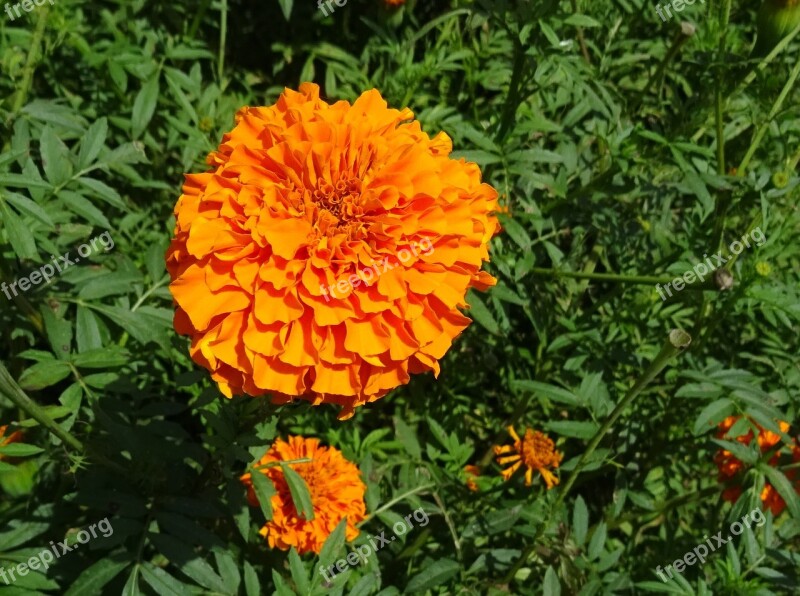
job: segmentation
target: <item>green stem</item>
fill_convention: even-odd
[[[653,285],[664,284],[668,284],[674,281],[675,277],[658,276],[643,276],[641,275],[629,276],[613,273],[576,272],[542,268],[532,268],[531,272],[535,275],[554,278],[588,279],[588,280],[617,282],[625,284]],[[697,280],[690,284],[686,284],[684,289],[701,290],[718,290],[711,279],[701,282]]]
[[[717,72],[717,84],[715,92],[715,113],[716,129],[717,151],[717,170],[720,175],[725,175],[725,151],[724,128],[724,109],[725,101],[723,97],[723,76],[722,76],[726,39],[732,0],[723,0],[722,9],[720,16],[720,29],[717,59],[718,63]]]
[[[24,69],[21,84],[18,92],[15,98],[11,111],[12,115],[16,115],[25,103],[29,91],[31,87],[34,73],[45,31],[49,9],[45,6],[39,11],[39,17],[36,26]]]
[[[218,77],[220,82],[220,86],[224,87],[222,82],[223,80],[225,57],[225,51],[227,32],[228,0],[222,0],[221,5],[221,16],[219,57],[218,62]]]
[[[768,128],[769,124],[776,116],[793,87],[796,80],[800,74],[800,60],[796,60],[790,75],[778,97],[775,101],[764,124],[758,128],[753,140],[737,170],[737,176],[744,176],[745,171],[749,163],[762,140]]]
[[[666,366],[677,354],[688,347],[691,342],[691,337],[684,331],[675,328],[669,334],[668,338],[660,352],[634,385],[617,405],[594,436],[580,457],[568,479],[561,487],[556,501],[549,507],[549,511],[539,526],[529,545],[507,574],[504,581],[510,583],[520,568],[526,561],[535,548],[539,537],[543,531],[551,513],[561,505],[574,484],[587,461],[597,448],[604,437],[623,412],[642,391]]]
[[[410,490],[396,497],[388,502],[378,509],[373,512],[359,524],[357,524],[359,527],[367,522],[382,512],[390,508],[397,503],[412,495],[416,494],[435,487],[437,484],[426,484],[428,485],[423,485]]]
[[[26,412],[55,436],[75,451],[84,452],[84,445],[70,433],[61,428],[41,407],[28,397],[16,382],[2,363],[0,363],[0,393],[11,401],[18,407]]]

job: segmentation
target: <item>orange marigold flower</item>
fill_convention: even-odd
[[[343,518],[347,517],[346,540],[354,540],[360,534],[356,524],[366,519],[364,497],[366,486],[356,465],[344,458],[340,451],[332,447],[321,447],[318,439],[290,435],[288,442],[278,439],[255,466],[272,481],[277,493],[270,498],[273,516],[260,530],[260,534],[266,538],[270,547],[286,550],[293,546],[300,554],[308,552],[319,553],[325,541]],[[313,520],[304,520],[296,510],[281,466],[259,467],[283,461],[310,459],[309,463],[287,464],[302,477],[308,486],[313,507]],[[248,500],[252,506],[258,506],[258,500],[252,485],[251,474],[242,475],[241,480],[248,489]]]
[[[12,443],[21,441],[23,437],[23,433],[20,431],[15,431],[6,436],[7,428],[9,426],[5,425],[0,427],[0,446],[4,446],[8,445]],[[5,459],[4,455],[0,452],[0,460]]]
[[[543,433],[527,428],[523,440],[518,436],[513,426],[509,426],[507,430],[515,442],[514,445],[496,446],[494,450],[497,457],[498,464],[504,466],[510,463],[514,464],[501,472],[503,479],[507,482],[520,466],[524,464],[527,468],[525,476],[525,484],[529,487],[532,483],[532,475],[534,470],[538,471],[544,479],[548,489],[559,484],[559,480],[548,468],[558,468],[563,457],[563,453],[556,451],[554,441]],[[513,455],[504,455],[510,453]]]
[[[176,208],[176,231],[166,257],[172,281],[170,288],[176,304],[175,329],[191,338],[190,353],[195,362],[209,369],[223,394],[271,395],[277,404],[297,398],[342,406],[341,419],[352,416],[354,408],[377,399],[410,380],[410,375],[430,371],[439,374],[439,362],[453,341],[472,321],[458,310],[467,307],[465,296],[470,286],[484,291],[497,281],[480,267],[488,258],[488,242],[500,230],[495,215],[497,192],[482,181],[477,164],[449,158],[453,143],[443,132],[430,139],[408,109],[390,109],[377,90],[367,91],[351,105],[344,100],[331,105],[320,99],[318,86],[305,82],[298,92],[286,89],[274,106],[240,109],[235,127],[207,159],[212,171],[188,175]]]
[[[405,4],[405,0],[385,0],[385,4],[388,6],[393,7],[397,7],[402,5]]]
[[[466,485],[468,489],[474,492],[478,492],[479,488],[476,480],[480,475],[480,468],[475,465],[468,465],[464,467],[464,471],[466,475]]]
[[[736,502],[741,494],[743,488],[735,482],[737,476],[745,470],[745,464],[737,458],[728,450],[721,449],[714,455],[714,460],[718,468],[718,480],[729,485],[722,493],[723,499],[732,502]],[[749,419],[750,428],[746,434],[735,437],[736,441],[745,445],[750,445],[754,437],[753,426],[759,431],[756,441],[761,453],[766,453],[772,450],[781,443],[780,435],[766,429]],[[760,496],[765,507],[771,510],[774,515],[779,515],[785,508],[785,502],[770,483],[766,482]],[[733,440],[728,434],[733,425],[739,420],[740,416],[729,416],[719,424],[717,438],[728,440]],[[795,439],[790,447],[792,459],[795,463],[800,461],[800,446]],[[783,445],[770,458],[769,462],[770,466],[777,466],[782,458]],[[778,425],[782,433],[787,433],[791,427],[786,421],[778,421]],[[796,470],[787,470],[786,477],[793,483],[797,475]],[[800,480],[795,484],[795,488],[800,494]]]

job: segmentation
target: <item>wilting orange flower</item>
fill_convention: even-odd
[[[464,471],[466,475],[466,485],[468,489],[474,492],[478,492],[479,488],[476,480],[480,475],[480,468],[475,465],[468,465],[464,467]]]
[[[430,139],[408,109],[390,110],[377,90],[366,91],[352,106],[344,100],[331,105],[320,99],[318,86],[304,83],[298,92],[286,89],[273,107],[242,108],[236,115],[236,126],[208,158],[212,171],[188,175],[176,208],[176,232],[166,257],[176,304],[175,329],[191,338],[191,357],[210,371],[223,394],[271,395],[277,404],[301,397],[315,404],[332,403],[342,406],[341,419],[351,416],[355,407],[371,402],[409,381],[410,374],[435,371],[454,338],[472,322],[458,310],[468,307],[464,296],[470,287],[485,290],[497,281],[480,267],[488,258],[488,242],[498,231],[496,190],[483,183],[477,164],[449,158],[452,142],[443,132]]]
[[[745,471],[745,464],[735,457],[732,452],[722,449],[715,454],[714,460],[718,467],[718,480],[723,483],[731,484],[741,472]],[[786,505],[783,499],[769,482],[766,482],[760,496],[765,507],[771,510],[774,515],[779,515],[784,509]],[[781,443],[780,435],[766,429],[754,422],[750,421],[758,430],[757,443],[762,454],[768,452]],[[728,440],[732,440],[728,433],[733,425],[739,420],[739,416],[729,416],[720,423],[717,438]],[[730,502],[736,502],[743,491],[741,485],[735,484],[723,490],[722,498]],[[750,445],[754,437],[752,427],[746,434],[738,436],[735,440],[745,445]],[[790,448],[793,462],[800,462],[800,446],[795,439]],[[783,446],[773,454],[769,461],[769,465],[774,466],[780,464]],[[791,427],[786,421],[777,421],[782,433],[787,433]],[[790,481],[794,481],[796,476],[796,470],[791,469],[786,472],[786,476]],[[795,488],[800,494],[800,480],[795,484]]]
[[[278,439],[255,466],[272,481],[277,493],[271,497],[273,516],[260,530],[260,534],[266,538],[270,547],[286,550],[293,546],[300,554],[312,551],[318,554],[327,538],[343,518],[347,517],[346,540],[354,540],[360,532],[354,525],[365,519],[365,507],[364,496],[366,489],[357,466],[344,458],[340,451],[332,447],[321,447],[318,439],[290,436],[288,442]],[[304,520],[296,510],[281,465],[276,465],[265,468],[258,468],[267,464],[309,458],[309,463],[287,464],[304,479],[309,489],[313,510],[313,520]],[[251,474],[247,473],[240,478],[248,489],[248,500],[252,506],[258,506],[258,500],[252,485]]]
[[[15,431],[6,436],[7,428],[9,426],[5,425],[0,427],[0,446],[4,446],[8,445],[12,443],[21,441],[23,437],[23,433],[20,431]],[[4,455],[0,453],[0,460],[5,459]]]
[[[532,475],[534,470],[538,471],[544,479],[548,489],[558,484],[559,480],[548,468],[558,468],[564,454],[556,451],[554,443],[548,436],[538,431],[527,428],[523,440],[518,436],[513,426],[509,426],[507,430],[515,442],[514,445],[498,446],[494,448],[495,454],[502,457],[497,458],[498,464],[502,466],[512,463],[510,467],[501,472],[503,479],[507,482],[520,466],[524,464],[527,468],[525,476],[527,486],[532,485]],[[513,455],[503,455],[511,452]]]

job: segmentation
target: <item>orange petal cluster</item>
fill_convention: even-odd
[[[384,0],[386,5],[392,7],[396,7],[405,4],[405,0]]]
[[[477,492],[479,491],[479,487],[477,483],[477,480],[480,475],[480,468],[475,465],[467,465],[463,468],[466,476],[466,480],[465,482],[467,487],[470,491]]]
[[[6,435],[8,427],[9,426],[5,425],[0,427],[0,446],[4,446],[8,445],[12,443],[21,441],[23,437],[23,433],[20,431],[16,431],[9,433],[11,434]],[[6,459],[0,452],[0,460]]]
[[[356,465],[344,458],[340,451],[332,447],[321,447],[318,439],[290,436],[287,442],[278,438],[267,452],[254,466],[271,480],[277,492],[271,499],[273,517],[260,529],[260,534],[266,538],[270,547],[286,550],[293,546],[299,554],[310,552],[319,554],[326,539],[343,519],[347,517],[346,540],[354,540],[360,532],[355,525],[366,518],[364,497],[366,486]],[[281,465],[261,466],[308,458],[311,462],[287,464],[303,478],[309,489],[313,510],[313,519],[307,521],[299,515],[294,505]],[[253,507],[258,506],[258,500],[252,485],[251,473],[241,476],[242,483],[248,487],[248,500]]]
[[[527,428],[523,440],[519,437],[512,425],[506,429],[515,441],[514,445],[496,446],[494,450],[497,456],[497,462],[502,466],[513,464],[501,472],[504,481],[508,481],[517,470],[524,464],[526,468],[525,481],[526,486],[531,486],[533,472],[537,471],[542,475],[548,490],[559,484],[559,480],[550,469],[558,469],[564,453],[556,451],[554,441],[543,433]]]
[[[714,460],[719,470],[718,480],[723,483],[730,484],[736,481],[737,476],[745,470],[745,464],[735,457],[732,452],[722,449],[715,454]],[[758,429],[757,443],[762,454],[769,452],[781,443],[781,437],[776,433],[765,429],[750,419],[751,428],[746,434],[737,436],[735,440],[745,445],[750,445],[754,437],[753,426]],[[785,509],[786,505],[783,499],[769,482],[766,482],[760,496],[764,506],[772,511],[773,515],[778,515]],[[740,418],[739,416],[728,416],[718,426],[717,439],[733,440],[727,435],[731,428]],[[736,502],[741,494],[743,488],[738,484],[734,484],[723,491],[723,498],[730,502]],[[795,438],[789,449],[792,462],[800,462],[800,446]],[[786,449],[782,447],[774,452],[769,461],[769,465],[774,466],[778,465]],[[791,427],[786,421],[777,421],[782,433],[787,433]],[[787,470],[786,475],[789,480],[794,482],[797,475],[796,470]],[[800,495],[800,479],[795,484],[795,488]]]
[[[480,268],[488,258],[488,242],[500,230],[496,217],[497,191],[482,182],[477,164],[450,158],[451,139],[443,132],[430,139],[408,109],[390,109],[377,90],[367,91],[351,105],[343,100],[331,105],[320,99],[318,86],[306,83],[297,92],[286,89],[274,106],[240,109],[235,127],[207,159],[212,171],[188,175],[175,211],[176,229],[166,258],[176,310],[174,325],[178,332],[191,337],[191,358],[209,370],[223,394],[271,395],[277,404],[297,398],[342,406],[341,418],[352,416],[355,407],[371,402],[409,381],[411,373],[439,372],[439,363],[454,339],[471,321],[458,310],[466,307],[465,294],[470,287],[485,290],[497,281]]]

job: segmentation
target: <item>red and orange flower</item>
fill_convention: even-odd
[[[793,462],[800,462],[800,446],[795,438],[791,446],[774,449],[781,444],[781,436],[764,428],[750,419],[751,429],[745,434],[737,436],[735,440],[745,445],[750,445],[754,437],[753,426],[758,430],[757,443],[762,454],[775,450],[769,461],[769,465],[777,466],[785,454],[789,454]],[[729,485],[722,493],[723,499],[736,503],[742,492],[741,484],[736,484],[737,477],[745,470],[745,464],[737,458],[728,450],[721,449],[715,455],[714,459],[719,471],[718,481]],[[767,481],[760,496],[764,506],[772,511],[773,515],[779,515],[786,506],[785,502],[772,485]],[[741,418],[738,416],[729,416],[719,424],[717,438],[727,440],[733,440],[728,434],[732,427]],[[787,433],[791,427],[786,421],[779,421],[778,425],[782,433]],[[795,470],[787,470],[786,475],[789,480],[794,482],[797,475]],[[795,488],[800,494],[800,481],[794,483]]]
[[[308,552],[319,553],[325,541],[343,518],[347,517],[346,540],[354,540],[360,532],[355,525],[366,518],[364,497],[366,486],[356,465],[344,458],[340,451],[332,447],[321,447],[318,439],[290,435],[288,442],[278,439],[254,467],[272,481],[277,493],[271,497],[272,519],[263,526],[259,533],[267,540],[270,547],[286,550],[293,546],[300,554]],[[310,458],[311,462],[287,464],[307,483],[313,508],[313,519],[305,520],[296,509],[281,465],[262,466]],[[253,507],[258,506],[258,500],[252,485],[251,474],[247,473],[240,478],[248,489],[248,500]]]
[[[320,99],[318,86],[305,83],[298,92],[286,89],[274,106],[240,109],[234,129],[225,135],[219,149],[208,155],[211,172],[188,175],[175,211],[175,235],[167,254],[167,266],[172,279],[170,288],[176,304],[175,329],[191,338],[191,358],[209,370],[223,394],[271,395],[277,404],[299,398],[342,406],[340,418],[350,417],[358,406],[377,400],[421,372],[439,373],[439,363],[454,339],[472,322],[458,310],[468,307],[464,295],[470,287],[485,290],[497,281],[480,267],[488,260],[488,242],[498,231],[496,190],[482,182],[477,164],[449,158],[453,143],[443,132],[430,139],[408,109],[391,110],[376,89],[365,93],[351,105],[343,100],[331,105]]]

